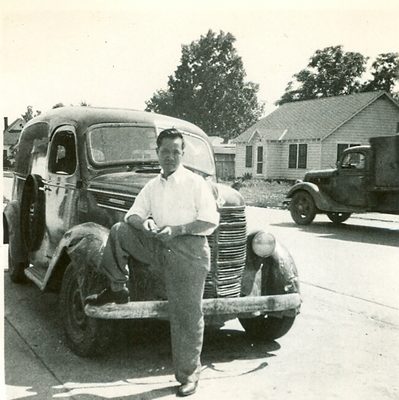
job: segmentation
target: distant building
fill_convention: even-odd
[[[399,132],[399,105],[385,92],[377,91],[288,103],[284,104],[267,116],[261,119],[232,141],[236,142],[235,175],[240,178],[245,174],[250,174],[254,177],[274,179],[295,179],[302,178],[306,172],[312,169],[321,169],[335,167],[336,162],[345,148],[350,146],[368,144],[368,139],[373,136],[391,135]]]
[[[26,123],[23,118],[19,118],[10,124],[8,124],[8,118],[4,117],[3,143],[3,163],[11,157],[12,157],[12,152],[16,145],[18,141],[21,132]]]
[[[209,138],[212,145],[214,151],[216,170],[216,174],[219,179],[231,179],[235,177],[235,159],[236,143],[223,143],[224,138],[218,137],[214,137],[210,136]]]

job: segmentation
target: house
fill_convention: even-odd
[[[17,118],[14,122],[9,125],[8,122],[8,118],[4,116],[3,146],[3,164],[7,160],[12,156],[12,152],[15,146],[18,141],[20,134],[26,122],[23,118]]]
[[[209,139],[211,143],[214,153],[216,170],[216,174],[219,179],[229,179],[234,178],[235,174],[235,154],[236,144],[232,143],[223,143],[224,139],[220,137],[209,136]]]
[[[236,147],[235,173],[237,178],[249,174],[256,177],[272,179],[301,179],[307,171],[317,169],[334,168],[337,160],[345,148],[352,146],[367,144],[370,137],[377,136],[391,135],[399,132],[399,104],[392,99],[390,95],[382,91],[377,91],[288,103],[284,104],[267,116],[261,119],[235,139]]]

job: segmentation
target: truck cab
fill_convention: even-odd
[[[335,169],[319,170],[306,173],[303,181],[299,181],[292,187],[287,195],[286,204],[288,204],[293,219],[297,224],[304,225],[311,223],[318,213],[325,213],[333,223],[341,223],[348,219],[352,213],[377,212],[399,214],[399,135],[391,136],[370,138],[370,145],[351,147],[345,150],[338,161]]]

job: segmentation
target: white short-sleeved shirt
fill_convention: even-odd
[[[211,223],[217,226],[219,222],[219,214],[217,211],[216,203],[210,187],[206,181],[200,176],[181,166],[165,180],[161,174],[147,183],[140,192],[136,198],[134,203],[125,216],[125,222],[132,215],[137,215],[144,219],[151,216],[159,228],[169,225],[169,226],[184,225],[199,220]],[[202,235],[208,235],[212,233],[214,228],[199,233]]]

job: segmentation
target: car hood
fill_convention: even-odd
[[[99,176],[91,180],[89,184],[88,189],[105,191],[113,193],[127,194],[132,195],[137,195],[146,183],[157,176],[158,176],[158,173],[152,172],[138,172],[131,171],[127,172],[121,172],[111,173]],[[229,186],[209,181],[211,187],[214,195],[217,200],[219,206],[227,207],[236,206],[243,206],[244,202],[243,198],[239,192]]]
[[[138,172],[130,171],[128,172],[123,172],[109,173],[102,175],[98,176],[92,180],[89,184],[89,189],[94,189],[118,193],[127,194],[137,195],[146,183],[158,175],[158,173],[154,172]]]
[[[320,179],[332,177],[336,172],[336,169],[327,169],[323,170],[316,170],[310,171],[305,174],[304,181],[309,182],[313,181],[316,179]]]

